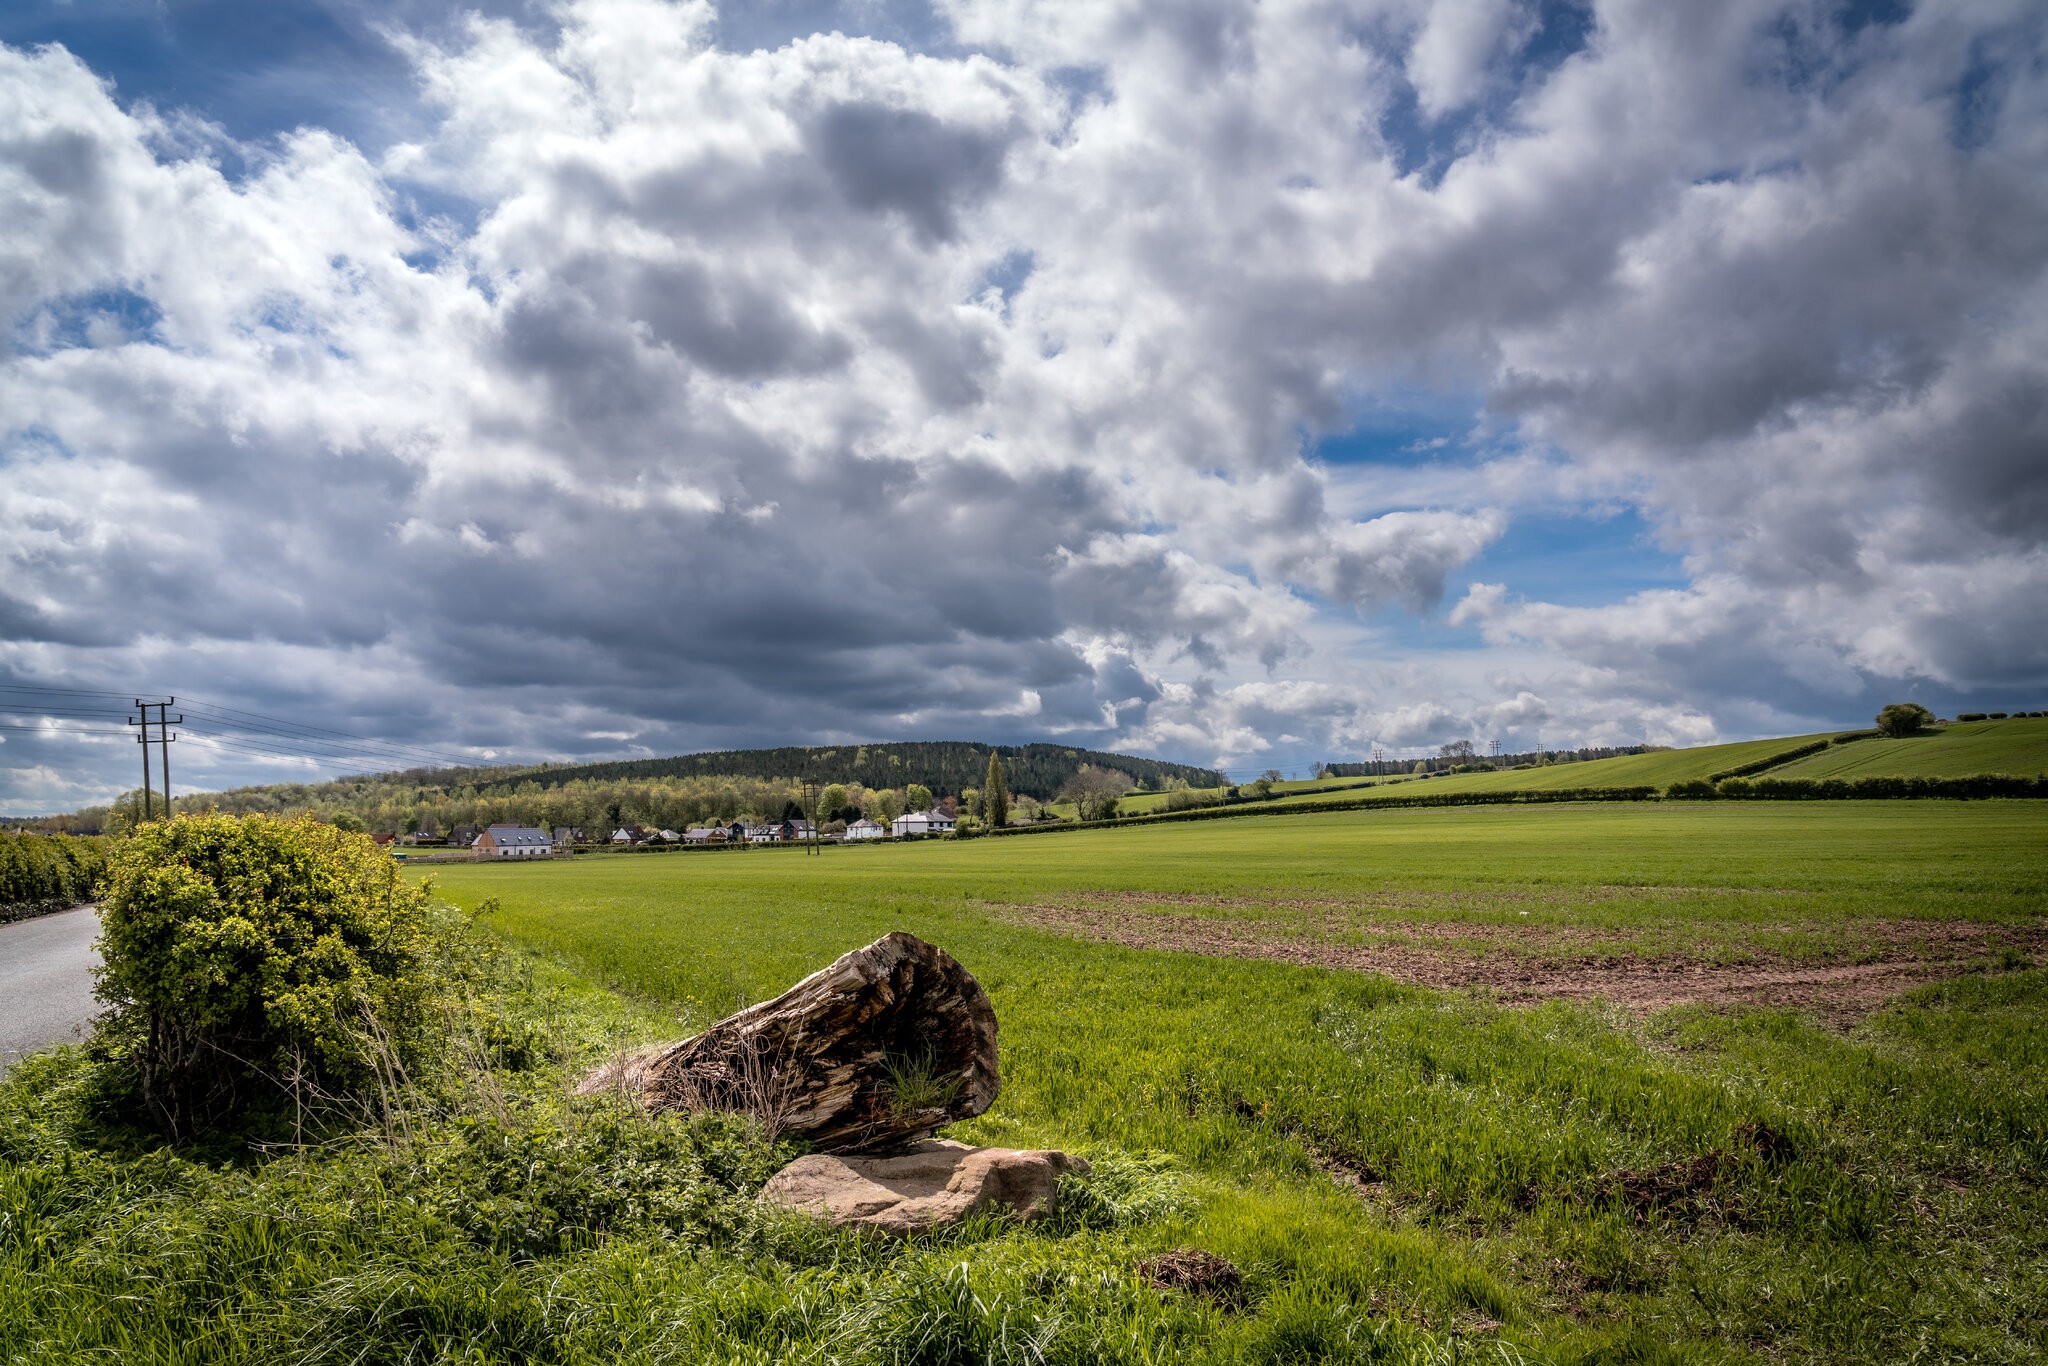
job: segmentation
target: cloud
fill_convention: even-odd
[[[196,114],[128,101],[64,48],[0,48],[0,677],[189,690],[256,708],[348,717],[394,738],[549,756],[891,734],[1060,735],[1199,758],[1292,757],[1506,735],[1527,743],[1729,735],[1854,718],[1892,690],[1996,699],[2048,684],[2041,607],[2048,525],[2048,203],[2048,21],[2018,0],[1851,27],[1815,0],[1751,0],[1714,10],[1598,3],[1581,47],[1536,54],[1560,14],[1531,4],[950,3],[835,31],[755,31],[704,3],[578,0],[543,25],[436,13],[388,33],[417,85],[405,140],[373,149],[314,126],[240,142]],[[1522,518],[1592,505],[1633,507],[1691,576],[1687,587],[1569,607],[1540,601],[1487,566]],[[1365,466],[1324,465],[1317,447],[1392,394],[1469,404],[1470,434],[1420,431]],[[33,737],[0,762],[0,801],[19,803],[51,758]]]

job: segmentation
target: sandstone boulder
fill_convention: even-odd
[[[777,997],[730,1016],[690,1039],[654,1048],[596,1069],[578,1089],[585,1094],[616,1090],[634,1093],[653,1110],[733,1110],[756,1114],[775,1134],[799,1136],[826,1153],[899,1151],[933,1135],[940,1126],[985,1112],[998,1093],[997,1024],[992,1004],[974,977],[941,949],[899,931],[847,954]]]
[[[1090,1168],[1085,1160],[1059,1151],[983,1148],[937,1139],[922,1142],[903,1153],[890,1156],[838,1156],[815,1153],[795,1160],[771,1178],[757,1199],[827,1219],[834,1227],[850,1227],[903,1236],[951,1225],[982,1211],[1007,1211],[1026,1223],[1050,1214],[1055,1209],[1058,1179],[1065,1174],[1085,1175]]]

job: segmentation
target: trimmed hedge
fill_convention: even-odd
[[[1675,784],[1665,792],[1666,798],[1678,800],[1834,800],[2048,798],[2048,774],[2032,777],[1998,774],[1982,774],[1957,777],[1895,776],[1810,779],[1733,778],[1714,784],[1695,782]]]
[[[107,841],[99,837],[77,837],[58,834],[0,833],[0,924],[66,909],[91,900],[96,895],[108,865]]]
[[[1837,742],[1837,736],[1806,744],[1748,763],[1710,774],[1706,781],[1717,784],[1728,779],[1749,776],[1828,749]]]
[[[1085,823],[1061,822],[1009,828],[989,834],[999,837],[1172,822],[1403,808],[1445,807],[1656,800],[1660,794],[1654,786],[1635,787],[1483,792],[1453,792],[1407,795],[1368,801],[1290,802],[1244,803],[1177,812],[1139,815]]]

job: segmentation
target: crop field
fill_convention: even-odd
[[[929,1246],[794,1261],[771,1256],[634,1273],[694,1285],[711,1359],[947,1361],[2039,1361],[2048,1344],[2048,807],[1989,801],[1542,807],[1339,813],[897,847],[436,869],[436,886],[517,946],[635,1001],[641,1028],[678,1037],[890,930],[905,929],[946,947],[984,981],[1002,1021],[1004,1091],[992,1111],[951,1131],[967,1141],[1070,1147],[1096,1160],[1116,1219],[1044,1229],[987,1229]],[[1209,1249],[1245,1270],[1241,1302],[1211,1303],[1147,1289],[1136,1267],[1184,1245]],[[927,1342],[860,1355],[827,1321],[916,1285],[929,1294]]]
[[[1770,771],[1773,778],[1850,778],[1872,776],[1958,777],[1984,773],[2003,773],[2024,776],[2048,771],[2048,718],[2015,718],[1956,723],[1933,733],[1903,738],[1852,743],[1805,757]]]
[[[1525,769],[1442,775],[1417,786],[1400,785],[1398,793],[1485,791],[1551,791],[1608,787],[1663,786],[1698,779],[1829,738],[1826,733],[1664,751]],[[1344,793],[1324,797],[1303,796],[1294,800],[1344,800]],[[1361,791],[1358,798],[1368,801],[1381,794]]]

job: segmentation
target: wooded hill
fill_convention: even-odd
[[[1194,787],[1221,786],[1227,780],[1215,770],[1122,754],[1091,751],[1044,743],[1021,746],[994,746],[958,741],[923,741],[827,747],[789,747],[701,753],[660,759],[618,761],[517,771],[503,780],[506,787],[536,781],[544,788],[579,780],[634,780],[664,777],[751,777],[816,783],[857,783],[870,788],[897,788],[917,782],[938,795],[955,795],[984,782],[991,750],[1001,756],[1010,792],[1050,801],[1083,765],[1121,770],[1142,786],[1157,790],[1171,777]],[[479,793],[488,795],[496,785],[478,782]]]
[[[677,828],[696,823],[780,819],[789,801],[805,805],[807,782],[815,791],[835,782],[878,791],[921,785],[938,797],[958,796],[984,782],[991,748],[1003,757],[1007,787],[1015,797],[1049,801],[1085,766],[1121,771],[1144,789],[1159,790],[1171,785],[1220,786],[1226,780],[1213,770],[1135,756],[1043,744],[992,747],[965,742],[902,743],[743,750],[592,764],[414,770],[348,777],[321,783],[285,783],[177,796],[179,810],[354,816],[372,831],[446,830],[456,826],[501,822],[608,830],[622,823]],[[94,807],[33,822],[38,828],[90,833],[133,822],[141,811]],[[139,792],[120,805],[139,808]]]

